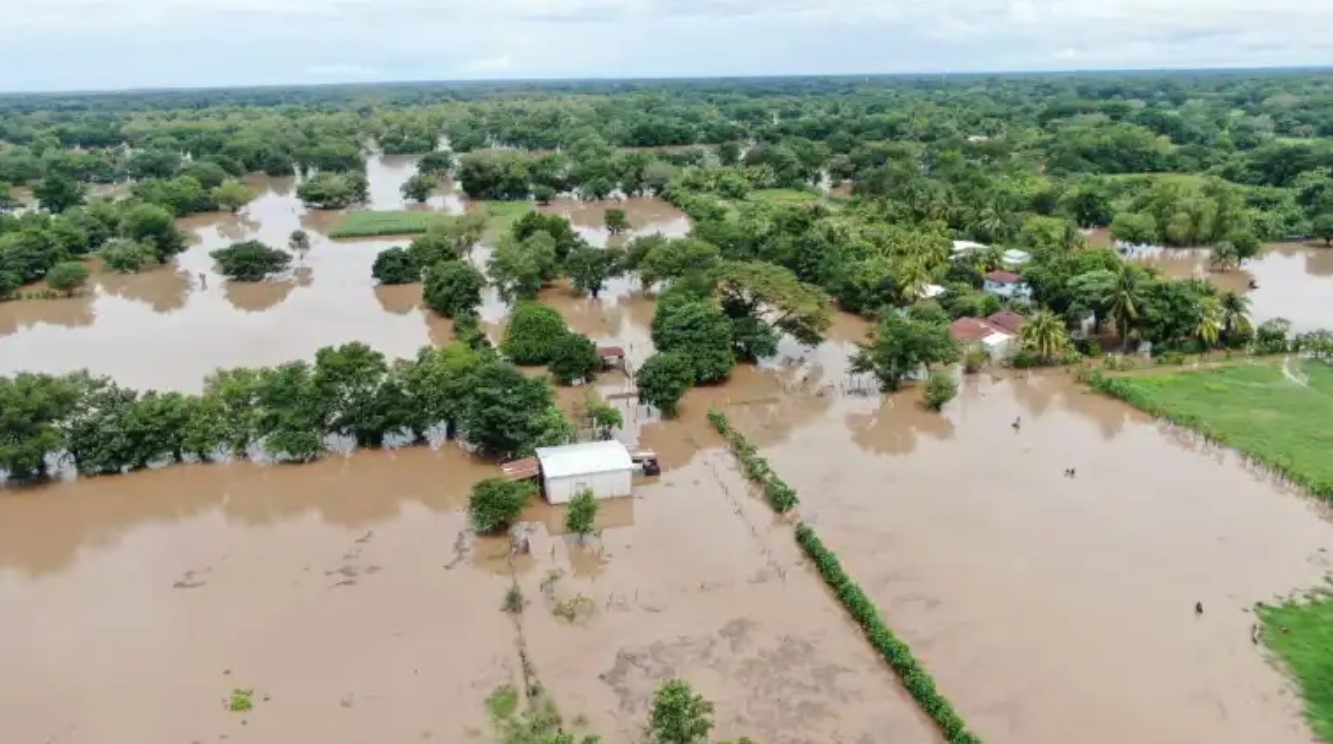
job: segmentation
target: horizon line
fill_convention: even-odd
[[[889,72],[725,74],[703,76],[681,75],[645,75],[629,77],[591,76],[582,77],[438,78],[351,80],[324,82],[277,82],[273,83],[187,86],[153,86],[114,88],[59,88],[44,90],[0,90],[0,99],[63,96],[104,96],[221,91],[258,91],[296,89],[431,86],[446,87],[453,86],[594,83],[662,83],[681,82],[849,79],[858,78],[875,79],[935,77],[1020,77],[1134,75],[1205,73],[1214,74],[1291,74],[1333,71],[1333,65],[1277,65],[1248,67],[1242,66],[1158,67],[981,70]]]

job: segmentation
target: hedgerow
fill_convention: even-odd
[[[921,666],[906,644],[896,637],[883,621],[876,606],[863,591],[845,572],[835,554],[824,546],[812,528],[803,522],[795,527],[796,540],[813,562],[826,583],[863,631],[867,639],[886,661],[921,708],[937,725],[949,744],[980,744],[981,739],[969,730],[951,705],[937,689],[933,677]],[[708,413],[709,422],[729,443],[747,477],[761,486],[770,504],[778,513],[785,513],[799,503],[796,492],[776,475],[768,463],[740,433],[731,428],[724,414],[715,410]]]

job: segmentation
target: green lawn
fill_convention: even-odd
[[[330,230],[329,237],[334,238],[347,238],[422,234],[433,225],[447,220],[451,217],[443,212],[394,210],[396,211],[354,211],[347,213],[339,223]]]
[[[1266,606],[1259,609],[1264,641],[1278,656],[1299,685],[1304,703],[1304,713],[1316,735],[1324,741],[1333,744],[1333,596],[1323,591],[1308,599],[1292,601],[1277,607]]]
[[[1312,360],[1291,361],[1291,371],[1299,382],[1285,375],[1282,360],[1271,359],[1261,363],[1245,363],[1204,370],[1102,378],[1096,387],[1148,412],[1202,432],[1214,440],[1244,452],[1322,498],[1333,501],[1333,366]]]

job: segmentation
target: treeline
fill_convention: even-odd
[[[456,176],[462,189],[469,197],[476,199],[525,200],[531,197],[540,203],[548,202],[560,193],[572,193],[587,199],[604,199],[617,191],[625,195],[661,195],[682,167],[702,164],[709,157],[703,149],[692,149],[681,152],[618,152],[599,137],[591,135],[564,152],[531,153],[517,150],[489,150],[464,154],[458,160]]]
[[[11,297],[24,284],[45,278],[54,267],[93,255],[101,256],[109,270],[120,272],[134,272],[152,263],[166,261],[186,247],[186,238],[175,226],[172,212],[158,205],[131,200],[116,202],[99,200],[87,205],[70,207],[59,213],[29,212],[17,216],[0,214],[0,299]]]
[[[133,390],[86,372],[57,376],[25,373],[0,379],[0,468],[11,481],[34,481],[68,465],[84,475],[108,475],[177,462],[201,462],[250,457],[285,462],[308,462],[320,457],[336,444],[375,447],[420,443],[432,439],[458,436],[471,451],[503,458],[530,452],[536,446],[573,442],[574,430],[555,405],[552,391],[546,381],[527,377],[493,351],[479,334],[441,348],[423,348],[414,359],[389,360],[360,342],[319,349],[313,364],[299,360],[269,368],[239,368],[215,372],[206,379],[202,395]]]

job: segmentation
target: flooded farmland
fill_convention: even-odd
[[[943,415],[927,413],[912,390],[880,400],[847,374],[847,358],[868,323],[839,314],[826,342],[811,350],[784,340],[777,358],[737,369],[728,384],[690,391],[675,422],[635,404],[629,379],[609,373],[596,386],[627,415],[621,439],[658,450],[665,472],[638,484],[634,498],[603,503],[598,534],[582,543],[564,532],[561,509],[538,504],[525,513],[532,551],[510,560],[507,542],[471,535],[463,511],[471,484],[496,472],[451,446],[335,455],[307,466],[191,465],[0,493],[0,655],[11,672],[0,683],[0,741],[270,742],[485,741],[485,695],[523,677],[520,648],[575,730],[599,733],[606,742],[638,742],[655,687],[673,676],[685,677],[717,706],[719,740],[746,735],[766,744],[937,742],[938,735],[799,554],[788,526],[748,489],[703,414],[720,407],[803,498],[802,510],[982,739],[1000,744],[1210,742],[1296,744],[1311,741],[1290,685],[1251,641],[1252,605],[1317,582],[1328,571],[1333,534],[1324,511],[1222,452],[1149,420],[1118,402],[1084,393],[1063,374],[972,377]],[[369,268],[377,251],[407,240],[328,241],[329,215],[306,213],[290,179],[256,179],[263,194],[240,214],[188,218],[191,246],[171,267],[133,276],[98,275],[94,291],[75,299],[0,303],[0,369],[61,372],[86,367],[133,386],[196,391],[211,369],[309,358],[319,346],[360,339],[393,356],[450,338],[449,324],[420,307],[420,286],[375,287]],[[624,346],[632,366],[651,355],[652,298],[619,279],[595,301],[552,286],[541,297],[595,341]],[[283,281],[233,286],[214,273],[208,250],[251,237],[281,246],[298,226],[311,231],[315,247]],[[375,208],[401,208],[397,186],[412,173],[411,159],[385,157],[369,166]],[[685,217],[659,201],[627,204],[635,232],[685,233]],[[604,244],[603,206],[561,200],[550,205],[591,241]],[[1273,264],[1325,282],[1305,252],[1272,249],[1245,269]],[[234,687],[255,690],[255,710],[232,714],[222,701]],[[526,601],[516,624],[499,608],[514,582]],[[1284,295],[1276,272],[1253,293],[1256,318],[1265,318],[1261,291]],[[460,212],[466,204],[447,188],[426,207]],[[587,613],[570,621],[556,616],[557,605],[582,597]],[[503,322],[505,308],[491,296],[482,314],[493,329]],[[566,407],[583,393],[561,390]]]

